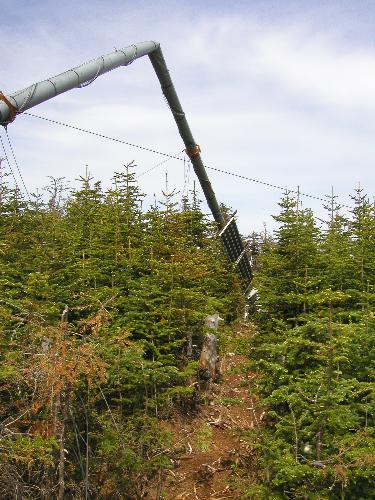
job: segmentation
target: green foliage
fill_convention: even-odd
[[[212,438],[212,430],[210,425],[206,422],[204,423],[203,423],[201,427],[197,430],[195,438],[195,445],[201,452],[205,453],[209,452],[211,448]]]
[[[141,498],[149,480],[161,469],[171,468],[171,462],[163,450],[169,447],[171,442],[170,434],[160,429],[156,419],[143,414],[135,414],[122,424],[102,419],[102,426],[98,434],[97,446],[98,464],[95,473],[98,478],[97,497],[102,498],[132,497]]]
[[[241,398],[231,397],[223,397],[222,399],[221,397],[220,403],[225,406],[240,406],[242,402]]]
[[[164,193],[162,202],[148,211],[142,210],[143,195],[137,186],[133,163],[114,175],[111,186],[106,190],[86,172],[75,191],[68,190],[62,179],[51,179],[45,197],[33,196],[31,203],[25,203],[18,192],[9,187],[6,175],[0,174],[0,416],[0,458],[3,469],[0,492],[2,499],[11,496],[16,488],[22,498],[86,497],[111,498],[142,498],[149,482],[171,465],[168,456],[169,438],[157,421],[168,416],[173,409],[193,406],[197,400],[195,385],[190,382],[196,374],[197,359],[187,355],[188,339],[200,347],[203,339],[205,316],[216,311],[234,317],[241,290],[239,278],[234,275],[221,247],[214,237],[216,228],[205,219],[195,195],[191,203],[185,198],[182,210],[178,210],[173,191]]]
[[[265,427],[259,444],[254,444],[267,477],[265,498],[370,498],[375,488],[374,462],[371,450],[374,446],[374,285],[374,241],[375,233],[373,208],[361,191],[357,191],[352,219],[348,220],[341,216],[333,198],[328,205],[329,221],[326,228],[318,229],[309,211],[300,209],[298,202],[287,195],[281,202],[281,214],[275,218],[280,225],[274,241],[265,245],[255,286],[259,287],[260,303],[257,318],[259,333],[252,338],[250,355],[253,367],[260,375],[258,387],[266,408]]]
[[[9,458],[11,456],[13,462],[30,467],[36,463],[40,462],[47,465],[52,465],[53,461],[53,452],[57,447],[57,443],[55,438],[49,438],[45,439],[39,436],[33,437],[24,436],[20,435],[12,439],[2,441],[2,447],[7,451],[2,453],[3,457]]]

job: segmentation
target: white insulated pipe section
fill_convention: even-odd
[[[82,64],[74,68],[48,79],[31,85],[23,89],[10,94],[4,94],[5,97],[19,113],[24,111],[71,89],[87,85],[98,77],[118,67],[128,65],[134,61],[134,60],[149,54],[159,48],[159,42],[147,41],[135,44],[100,57]],[[10,119],[12,114],[7,103],[0,99],[0,124],[6,124]]]

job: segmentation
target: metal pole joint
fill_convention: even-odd
[[[4,92],[0,91],[0,101],[4,102],[8,108],[9,112],[9,116],[6,122],[4,122],[0,123],[4,126],[6,126],[10,123],[14,121],[19,111],[18,110],[9,100],[3,93]]]

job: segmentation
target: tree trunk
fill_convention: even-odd
[[[65,471],[65,425],[66,421],[67,413],[68,402],[66,398],[66,395],[62,393],[61,396],[61,416],[60,439],[60,449],[59,458],[58,475],[59,479],[58,483],[59,487],[58,491],[57,500],[63,500],[65,492],[65,481],[64,477]]]

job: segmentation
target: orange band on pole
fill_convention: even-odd
[[[200,146],[196,144],[194,148],[189,150],[187,148],[185,151],[187,155],[190,159],[194,157],[199,155],[201,151]]]
[[[9,118],[7,122],[5,123],[10,123],[14,121],[18,112],[18,109],[14,106],[13,105],[1,91],[0,92],[0,101],[2,101],[8,106],[9,112]]]

